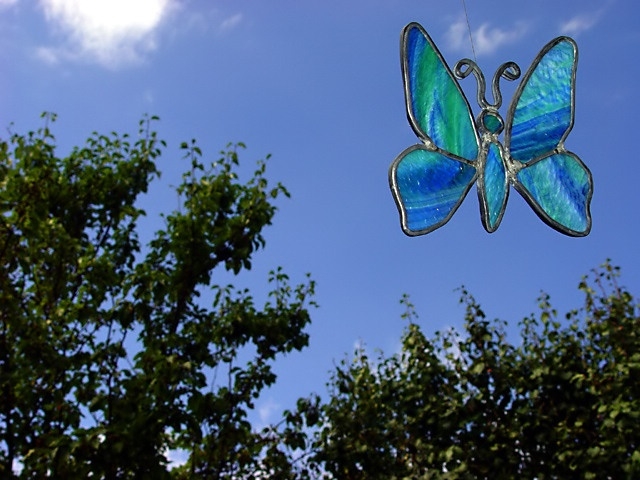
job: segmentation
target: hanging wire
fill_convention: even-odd
[[[473,40],[472,35],[468,13],[465,0],[462,0],[463,7],[465,14],[469,37],[471,45],[474,60],[477,64],[477,59]]]

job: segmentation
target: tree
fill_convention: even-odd
[[[585,298],[584,307],[567,313],[561,322],[547,295],[540,296],[539,314],[520,321],[520,342],[510,344],[505,333],[506,322],[490,321],[473,297],[463,288],[461,301],[466,307],[464,331],[436,333],[430,341],[415,322],[415,311],[407,298],[403,299],[409,324],[402,338],[402,349],[399,354],[371,359],[363,348],[356,351],[355,358],[340,363],[332,375],[328,402],[322,403],[318,397],[301,403],[297,411],[289,415],[290,423],[301,436],[309,469],[328,478],[352,479],[449,478],[637,478],[640,472],[640,318],[638,304],[631,294],[618,285],[619,269],[607,263],[578,285]]]
[[[237,180],[238,145],[228,147],[214,163],[204,164],[196,142],[181,145],[190,166],[177,189],[182,208],[163,217],[164,225],[145,247],[138,240],[138,221],[144,213],[136,203],[159,173],[155,163],[165,145],[150,128],[154,118],[141,121],[138,139],[123,135],[92,135],[83,148],[75,148],[67,157],[56,157],[54,137],[49,128],[56,116],[45,113],[45,127],[26,135],[12,134],[0,147],[0,476],[30,478],[191,478],[250,477],[259,472],[278,471],[283,477],[293,468],[281,451],[279,434],[274,427],[257,433],[246,418],[260,392],[276,379],[271,367],[274,358],[305,347],[314,286],[311,280],[293,287],[283,270],[271,272],[269,302],[257,308],[249,292],[215,284],[217,272],[227,270],[237,274],[250,268],[254,253],[266,244],[261,230],[272,222],[277,198],[289,195],[283,186],[268,187],[263,160],[246,183]],[[170,466],[166,455],[176,449],[186,451],[189,460],[181,467]]]

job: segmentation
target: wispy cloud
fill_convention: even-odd
[[[139,62],[143,56],[157,47],[156,33],[158,28],[171,10],[178,5],[176,0],[41,0],[40,4],[48,21],[64,41],[61,45],[40,47],[37,52],[40,58],[50,63],[54,63],[64,60],[75,60],[92,61],[107,67],[114,68],[127,64]]]
[[[243,13],[238,13],[226,19],[221,23],[220,30],[223,32],[230,30],[234,28],[240,24],[243,19]]]
[[[602,17],[607,7],[605,7],[593,12],[578,14],[560,25],[560,32],[565,35],[570,35],[575,36],[594,27]]]
[[[478,54],[490,54],[503,45],[509,43],[516,41],[526,33],[527,29],[526,25],[523,23],[519,23],[510,30],[505,30],[497,28],[490,28],[488,24],[483,24],[474,34],[474,41],[476,45],[476,50]]]
[[[7,8],[12,6],[16,4],[18,0],[0,0],[0,9],[3,8]]]
[[[527,24],[520,22],[510,29],[503,29],[496,27],[492,27],[487,23],[482,24],[479,28],[472,32],[473,43],[475,52],[478,56],[491,54],[504,44],[510,43],[515,41],[522,37],[527,31]],[[450,26],[446,35],[448,46],[453,50],[460,52],[468,52],[470,49],[470,40],[467,25],[463,18]]]

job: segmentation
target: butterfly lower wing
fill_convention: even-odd
[[[426,234],[444,225],[453,215],[464,199],[476,178],[476,169],[471,165],[420,145],[414,145],[400,154],[391,165],[389,172],[389,180],[392,192],[401,216],[401,223],[404,233],[411,236]]]
[[[523,163],[528,163],[555,150],[565,139],[573,126],[574,116],[574,92],[577,61],[577,47],[574,41],[567,37],[558,37],[546,45],[538,55],[525,75],[515,95],[508,112],[505,133],[505,148],[513,159]]]
[[[406,104],[409,121],[417,136],[445,152],[464,159],[473,160],[477,159],[479,142],[470,107],[458,83],[432,40],[424,29],[418,23],[411,23],[404,28],[401,38],[401,55]]]
[[[590,203],[593,191],[593,185],[591,173],[578,156],[570,152],[563,152],[549,155],[521,169],[516,175],[514,186],[544,222],[562,233],[572,236],[585,236],[590,232],[591,226]]]

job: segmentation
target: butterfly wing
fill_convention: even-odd
[[[447,223],[462,202],[475,180],[476,168],[421,145],[413,145],[400,154],[393,163],[390,169],[390,185],[400,213],[402,229],[408,235],[412,236],[426,234]]]
[[[451,71],[426,31],[418,23],[411,23],[404,28],[401,38],[401,53],[407,115],[414,132],[424,143],[409,148],[400,154],[391,165],[389,173],[390,185],[400,213],[403,231],[409,235],[419,235],[431,232],[446,223],[459,207],[476,178],[476,170],[472,164],[478,155],[479,142],[469,105]]]
[[[401,53],[406,105],[409,121],[417,136],[430,144],[455,156],[469,160],[476,160],[478,153],[478,140],[470,107],[458,83],[432,40],[423,28],[418,23],[411,23],[404,28],[401,40]]]
[[[591,226],[591,220],[589,206],[592,194],[592,178],[589,170],[576,155],[570,152],[563,152],[549,155],[524,168],[517,173],[515,187],[523,196],[540,217],[546,223],[557,230],[571,236],[584,236],[589,233]]]
[[[508,112],[505,134],[505,149],[517,166],[513,184],[544,222],[562,233],[573,236],[584,236],[590,232],[591,220],[589,208],[593,189],[591,173],[577,155],[565,150],[564,141],[572,129],[574,120],[574,93],[577,62],[577,46],[573,40],[567,37],[558,37],[546,45],[535,59],[518,88]]]

